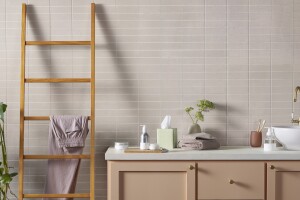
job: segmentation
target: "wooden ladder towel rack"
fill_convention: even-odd
[[[95,151],[94,147],[95,129],[95,5],[93,2],[91,5],[91,41],[26,41],[26,4],[22,4],[22,21],[21,44],[21,72],[20,95],[20,139],[19,162],[19,185],[18,199],[21,200],[24,198],[89,198],[93,200],[95,199],[95,189],[94,185],[95,181],[95,176],[94,172],[95,168],[95,157],[94,155]],[[48,116],[24,116],[25,98],[25,83],[72,83],[90,83],[91,101],[91,108],[89,119],[91,121],[90,128],[90,154],[76,155],[24,155],[24,120],[49,120]],[[24,159],[90,159],[90,193],[61,194],[24,194]],[[25,45],[89,45],[91,50],[91,78],[25,78]]]

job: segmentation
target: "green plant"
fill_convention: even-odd
[[[4,114],[6,111],[7,105],[1,102],[0,103],[0,141],[2,157],[2,162],[0,162],[0,198],[1,200],[5,200],[7,199],[7,195],[8,189],[12,195],[16,196],[11,192],[10,187],[10,182],[12,181],[13,177],[17,175],[17,173],[10,173],[10,167],[8,166],[8,162],[6,146],[5,140],[4,121]]]
[[[200,121],[204,121],[204,117],[203,112],[208,112],[210,110],[214,109],[215,107],[214,103],[208,100],[202,99],[201,101],[200,99],[197,105],[198,109],[193,115],[192,112],[195,109],[192,107],[187,107],[185,108],[185,112],[189,115],[194,125],[195,124],[200,120]]]

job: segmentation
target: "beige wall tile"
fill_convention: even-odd
[[[116,141],[129,141],[131,145],[138,145],[141,122],[147,124],[152,142],[156,141],[156,131],[164,115],[171,114],[173,119],[172,124],[179,130],[179,138],[185,133],[191,121],[184,111],[185,106],[196,106],[197,100],[205,98],[216,102],[216,109],[205,114],[205,122],[200,122],[203,130],[212,134],[218,138],[222,145],[249,145],[249,132],[255,129],[259,118],[267,119],[267,126],[276,125],[289,125],[292,108],[292,95],[294,87],[299,85],[300,67],[299,51],[300,47],[300,22],[299,18],[300,2],[289,0],[191,0],[187,2],[182,0],[94,0],[97,5],[96,30],[96,140],[97,164],[96,177],[97,199],[106,199],[106,166],[104,155],[105,149]],[[19,103],[20,27],[21,2],[29,3],[27,40],[88,40],[90,36],[90,0],[69,0],[65,1],[31,0],[22,1],[10,0],[0,0],[0,71],[0,101],[6,101],[9,106],[7,114],[8,148],[12,165],[18,167],[18,145]],[[35,84],[25,88],[31,94],[26,96],[26,114],[34,115],[65,114],[89,114],[89,90],[86,84]],[[89,77],[89,47],[29,47],[26,55],[27,77]],[[47,152],[48,122],[36,122],[26,127],[26,152],[33,153]],[[26,190],[30,192],[42,192],[46,162],[31,162],[26,164]],[[78,186],[78,191],[86,191],[88,179],[80,174]],[[300,105],[298,101],[294,106],[295,115],[299,116]],[[81,170],[84,174],[88,173],[88,164],[84,163]],[[13,183],[13,189],[17,190],[16,179]]]

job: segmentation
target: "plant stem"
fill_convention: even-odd
[[[3,121],[2,124],[0,121],[0,141],[2,153],[2,162],[4,170],[4,173],[7,174],[9,173],[9,170],[7,160],[7,154],[6,150],[5,137],[4,125]],[[2,187],[3,196],[3,200],[6,200],[7,198],[8,183],[7,185],[6,183],[3,189]]]
[[[194,124],[195,124],[194,120],[191,115],[189,111],[188,114],[190,117],[193,123]],[[196,122],[197,124],[197,121]]]

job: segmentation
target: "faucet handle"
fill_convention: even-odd
[[[298,123],[300,126],[300,116],[299,119],[294,119],[294,114],[292,111],[291,116],[291,123]]]

